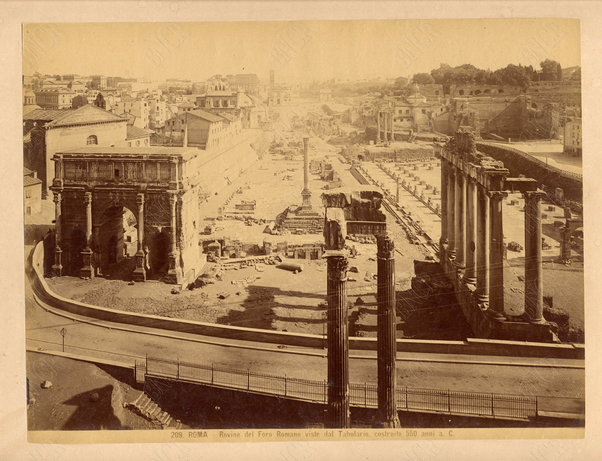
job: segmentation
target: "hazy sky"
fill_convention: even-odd
[[[538,66],[541,60],[552,57],[564,67],[580,65],[580,36],[578,20],[546,19],[480,19],[472,20],[328,21],[287,22],[157,23],[28,24],[24,26],[24,48],[23,73],[27,75],[36,71],[53,74],[74,73],[84,75],[97,74],[155,79],[176,78],[202,80],[216,73],[254,73],[267,80],[269,69],[275,69],[277,80],[306,81],[334,78],[352,79],[405,76],[420,72],[427,72],[445,62],[451,65],[470,63],[481,68],[495,69],[510,63]]]

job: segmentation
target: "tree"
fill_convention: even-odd
[[[413,83],[425,85],[423,84],[430,84],[435,83],[435,81],[431,74],[427,73],[418,73],[413,76],[412,81]]]
[[[105,109],[106,109],[106,103],[102,93],[98,93],[98,94],[94,102],[94,105],[100,108]]]
[[[542,72],[541,80],[548,81],[560,80],[562,73],[560,64],[556,61],[550,59],[546,59],[540,63],[541,68]]]
[[[406,87],[409,81],[408,82],[408,78],[402,76],[397,78],[396,77],[394,84],[394,88],[399,89]]]
[[[431,70],[431,75],[433,78],[435,83],[440,84],[447,84],[450,82],[446,81],[451,70],[451,66],[445,63],[441,63],[439,68]]]
[[[87,104],[88,103],[87,98],[83,95],[78,95],[73,98],[72,103],[72,109],[76,109]]]

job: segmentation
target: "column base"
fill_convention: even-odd
[[[145,267],[136,267],[132,273],[132,280],[138,282],[145,282],[146,280],[146,272],[144,268]]]
[[[63,269],[62,265],[53,265],[51,269],[52,269],[52,274],[54,277],[58,277],[62,276],[62,269]]]
[[[62,276],[62,268],[63,270],[62,261],[62,251],[58,245],[55,249],[55,263],[52,267],[52,272],[53,276],[58,277]]]
[[[506,320],[506,318],[502,313],[488,309],[486,312],[490,317],[492,319],[496,321],[500,321],[501,322]]]
[[[83,266],[80,270],[80,278],[94,278],[95,274],[94,267],[93,269],[92,262],[93,253],[90,248],[86,248],[81,252],[83,259]]]
[[[400,428],[401,426],[399,418],[397,413],[393,419],[381,420],[379,420],[375,421],[373,427],[376,428]]]

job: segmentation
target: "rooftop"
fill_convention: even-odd
[[[193,147],[150,146],[136,147],[112,147],[90,146],[59,152],[59,154],[66,154],[70,155],[74,154],[87,155],[116,155],[153,156],[177,156],[186,159],[192,158],[200,153],[204,152],[203,150]]]
[[[119,116],[91,104],[87,104],[76,109],[65,111],[63,115],[55,118],[45,126],[52,128],[73,125],[79,125],[95,123],[112,122],[116,122],[125,121],[125,119]]]
[[[149,137],[151,133],[147,130],[139,128],[135,126],[127,124],[127,131],[126,140],[142,138]]]

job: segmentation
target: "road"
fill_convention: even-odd
[[[102,322],[98,324],[86,323],[84,318],[71,319],[45,310],[28,287],[26,291],[26,335],[28,348],[61,351],[61,329],[65,334],[65,351],[94,358],[110,359],[132,365],[135,358],[156,357],[206,364],[213,363],[220,366],[263,373],[317,380],[326,380],[326,359],[324,350],[289,346],[283,348],[267,343],[240,341],[164,331],[148,328]],[[582,361],[551,359],[526,359],[507,357],[453,355],[447,354],[410,354],[398,353],[397,380],[400,386],[476,392],[486,392],[553,397],[584,398],[584,373]],[[357,383],[376,382],[376,361],[373,351],[354,351],[350,359],[350,380]],[[119,328],[127,328],[133,331],[125,331]]]

